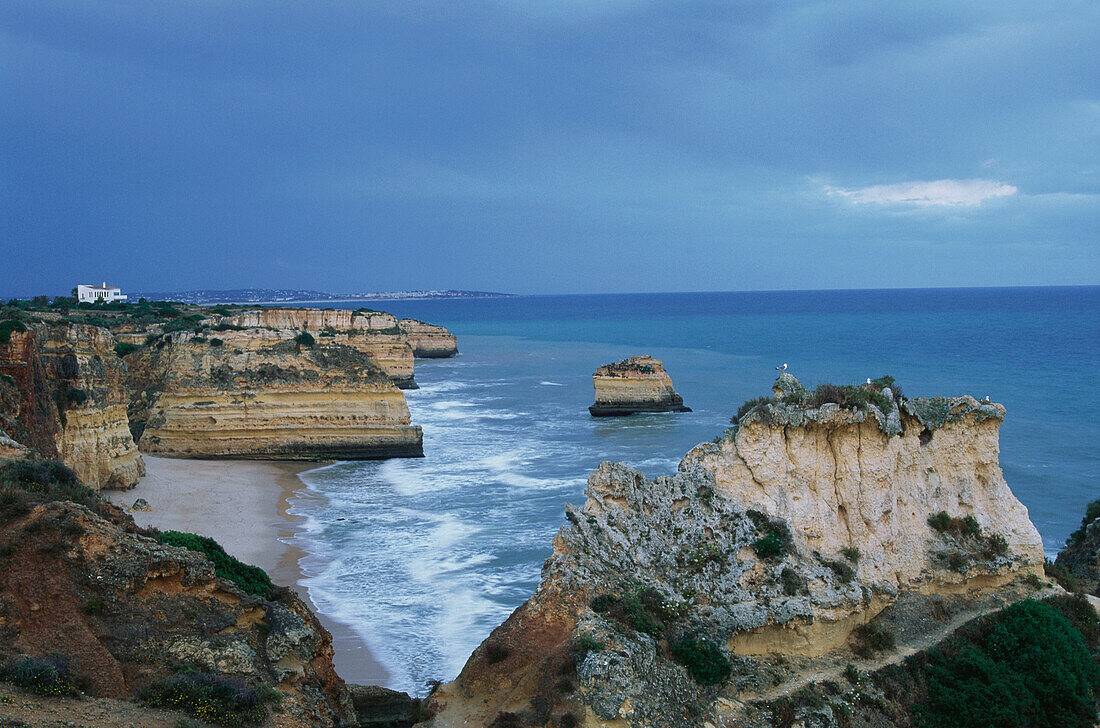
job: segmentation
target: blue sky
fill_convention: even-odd
[[[1099,2],[816,2],[609,0],[342,1],[284,2],[7,0],[0,7],[0,239],[3,250],[2,294],[65,293],[75,282],[108,280],[131,290],[297,286],[332,291],[458,288],[536,293],[1075,284],[1100,284],[1100,6]]]

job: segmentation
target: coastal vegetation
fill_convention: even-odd
[[[269,713],[263,699],[266,695],[273,700],[277,694],[272,691],[259,691],[240,679],[208,673],[183,673],[164,679],[155,681],[138,693],[138,699],[152,707],[176,709],[202,721],[229,727],[262,723]]]
[[[46,696],[73,696],[79,693],[70,678],[67,659],[56,655],[48,658],[24,657],[13,661],[9,664],[0,668],[0,680],[34,694]]]
[[[769,518],[766,514],[750,508],[745,514],[752,522],[758,537],[753,544],[753,548],[757,556],[766,560],[775,560],[793,552],[794,548],[793,539],[788,525],[781,520]]]
[[[204,555],[213,564],[216,575],[232,582],[247,593],[266,598],[270,596],[273,586],[269,577],[263,569],[242,562],[225,552],[224,548],[213,539],[195,534],[175,531],[166,531],[155,534],[156,539],[163,544],[181,547]]]
[[[1097,716],[1096,698],[1100,692],[1100,668],[1096,660],[1097,639],[1096,612],[1079,598],[1053,598],[1042,602],[1026,599],[990,616],[970,623],[931,650],[883,671],[876,679],[892,702],[911,702],[914,724],[922,728],[950,725],[962,728],[1023,728],[1091,728]]]

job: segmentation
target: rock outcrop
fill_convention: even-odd
[[[179,457],[293,459],[363,459],[422,456],[422,429],[411,424],[405,397],[373,360],[358,349],[317,337],[312,345],[295,341],[293,329],[249,329],[220,331],[216,340],[181,332],[165,336],[159,344],[132,355],[135,397],[129,415],[142,432],[139,442],[141,451]]]
[[[415,388],[414,371],[414,357],[447,357],[457,353],[456,339],[445,328],[409,319],[400,321],[389,313],[364,309],[355,310],[274,308],[264,308],[244,311],[220,319],[218,323],[255,329],[275,329],[299,332],[304,331],[321,341],[349,346],[365,354],[401,388]]]
[[[1095,500],[1088,505],[1080,527],[1070,535],[1064,548],[1058,555],[1055,562],[1058,567],[1068,570],[1072,577],[1077,580],[1080,591],[1100,597],[1100,500]]]
[[[457,355],[457,338],[444,327],[413,319],[400,319],[398,325],[406,340],[412,348],[414,356],[418,358],[447,358]]]
[[[593,376],[595,392],[595,403],[588,408],[593,417],[623,416],[641,412],[691,412],[690,408],[684,406],[682,397],[674,391],[672,382],[661,361],[648,356],[634,356],[620,362],[599,367]]]
[[[52,459],[57,459],[74,470],[87,485],[94,488],[130,488],[144,475],[144,466],[130,432],[127,419],[126,364],[114,353],[115,339],[106,329],[82,324],[39,324],[28,325],[24,331],[12,332],[0,346],[0,406],[3,428],[11,439]]]
[[[245,593],[235,584],[215,575],[213,564],[201,553],[160,543],[142,533],[127,515],[110,505],[81,496],[79,486],[61,484],[84,503],[65,500],[39,503],[20,513],[9,507],[0,518],[0,544],[4,550],[4,568],[0,570],[0,665],[25,654],[37,658],[62,657],[71,676],[91,695],[103,697],[133,696],[154,682],[197,671],[258,688],[265,686],[282,694],[276,725],[330,727],[348,724],[355,718],[347,688],[333,669],[331,638],[302,601],[289,589],[276,588],[267,598]],[[41,498],[41,491],[31,490],[31,497]]]
[[[589,476],[584,508],[565,507],[570,525],[559,531],[536,592],[476,650],[458,678],[432,695],[433,727],[493,724],[523,726],[565,725],[686,728],[732,720],[747,692],[760,689],[769,654],[804,661],[839,652],[844,660],[854,630],[906,595],[974,594],[1012,582],[1025,591],[1043,565],[1041,541],[1024,508],[1009,491],[998,465],[998,431],[1004,408],[967,397],[895,401],[881,390],[864,394],[880,404],[811,406],[804,394],[755,406],[723,439],[698,446],[685,457],[674,476],[650,479],[628,466],[605,463]]]

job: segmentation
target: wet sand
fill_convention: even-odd
[[[317,463],[267,461],[175,459],[143,455],[148,473],[133,490],[102,492],[110,501],[128,510],[139,525],[196,533],[215,539],[232,555],[244,562],[259,566],[269,573],[274,583],[292,587],[310,607],[333,636],[334,663],[338,673],[349,683],[386,685],[389,676],[370,652],[367,646],[350,627],[316,611],[304,585],[300,562],[304,553],[288,543],[297,532],[297,519],[288,513],[290,497],[306,487],[297,474],[318,467]],[[151,511],[129,511],[137,498],[144,498],[151,505]]]

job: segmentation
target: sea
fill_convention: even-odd
[[[425,458],[338,463],[303,473],[304,488],[292,498],[291,510],[303,524],[292,542],[303,551],[304,583],[317,609],[356,631],[388,673],[384,685],[422,696],[429,681],[454,679],[474,648],[533,592],[556,531],[565,524],[563,504],[583,504],[586,476],[603,461],[624,462],[652,476],[672,474],[686,451],[723,433],[741,402],[767,393],[782,363],[806,385],[859,382],[886,374],[894,376],[907,396],[960,395],[988,396],[1008,409],[1001,431],[1001,465],[1008,484],[1028,509],[1052,557],[1081,519],[1087,502],[1100,495],[1100,287],[1051,287],[534,296],[471,299],[386,301],[386,311],[447,326],[458,338],[458,357],[416,361],[415,377],[421,388],[405,392],[414,423],[423,426]],[[595,368],[637,353],[662,359],[691,413],[596,419],[589,416]],[[344,665],[340,671],[350,682],[379,682]],[[328,306],[358,308],[360,302]]]

